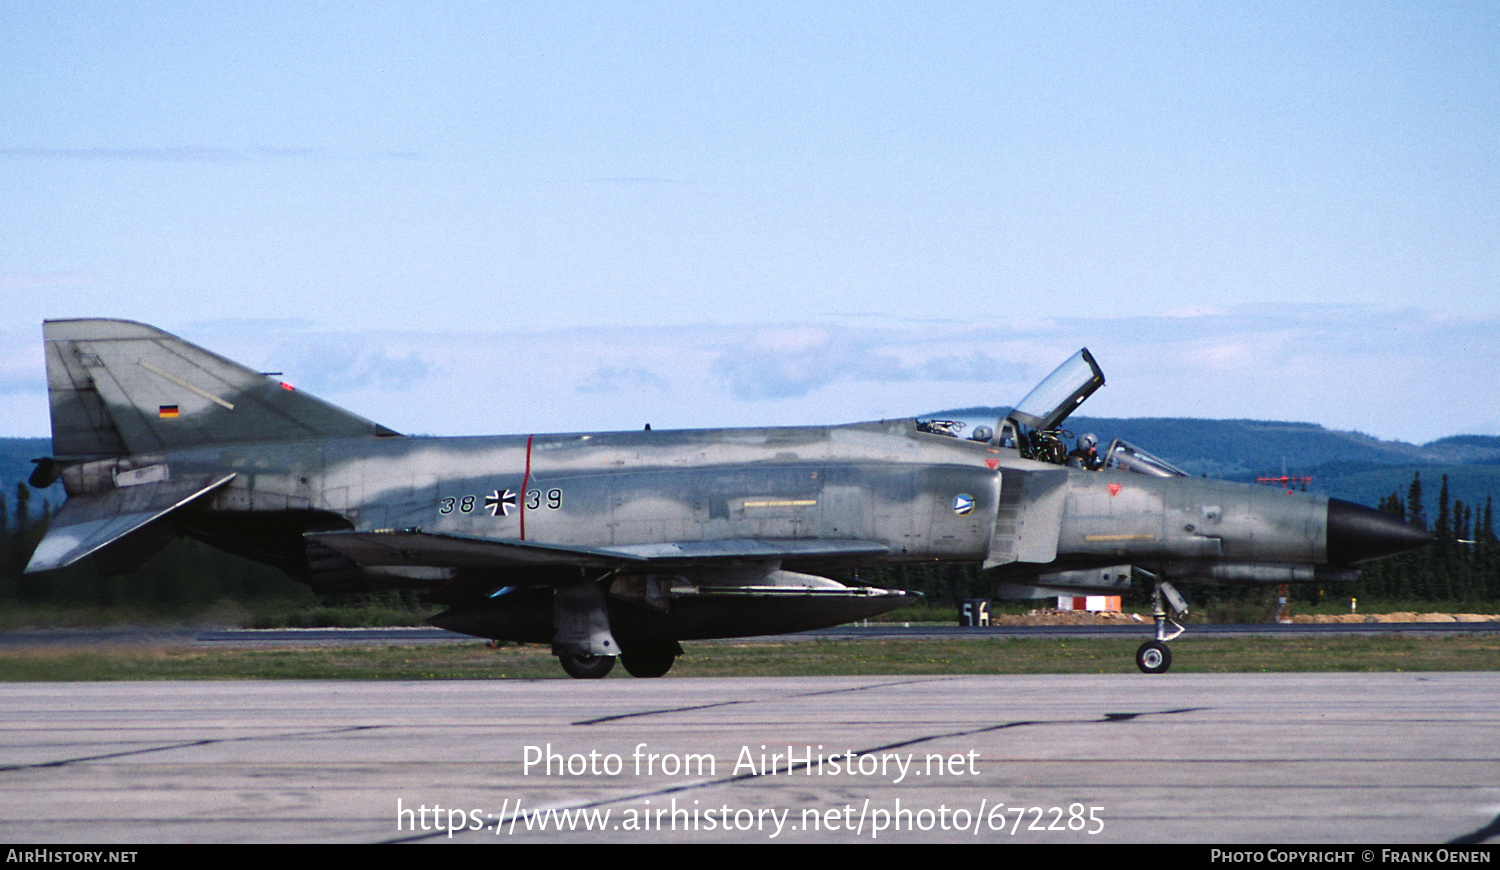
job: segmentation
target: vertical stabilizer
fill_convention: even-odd
[[[130,321],[91,319],[47,321],[44,330],[54,458],[68,460],[146,453],[218,443],[299,440],[309,438],[383,436],[397,433],[155,328]]]

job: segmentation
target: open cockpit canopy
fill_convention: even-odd
[[[1101,370],[1087,348],[1082,348],[1045,378],[1015,406],[1010,415],[1011,419],[1030,428],[1043,431],[1055,429],[1090,395],[1103,385],[1105,380]]]

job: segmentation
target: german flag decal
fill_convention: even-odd
[[[173,404],[171,405],[159,405],[159,418],[176,418],[180,415],[178,405]]]

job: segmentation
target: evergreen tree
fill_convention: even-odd
[[[1473,551],[1470,533],[1472,511],[1461,500],[1455,499],[1453,509],[1453,540],[1451,556],[1452,570],[1451,584],[1454,598],[1463,601],[1475,600],[1472,587],[1473,567]]]
[[[1452,528],[1451,524],[1449,482],[1447,474],[1442,474],[1439,498],[1438,511],[1433,531],[1434,537],[1440,540],[1453,540],[1451,533]]]
[[[22,481],[17,483],[16,503],[17,533],[22,536],[26,535],[29,519],[29,509],[30,491],[26,483]]]
[[[1487,496],[1480,522],[1475,530],[1477,570],[1479,578],[1479,594],[1490,601],[1500,596],[1500,544],[1497,540],[1494,528],[1492,496]]]
[[[1453,581],[1456,568],[1455,551],[1456,547],[1453,530],[1449,498],[1449,483],[1447,474],[1442,474],[1438,508],[1433,530],[1434,542],[1430,548],[1433,552],[1430,558],[1431,572],[1428,584],[1428,591],[1431,596],[1443,600],[1452,599],[1454,590]]]
[[[1406,501],[1406,521],[1412,525],[1425,531],[1427,527],[1423,505],[1423,497],[1419,471],[1414,473],[1413,480],[1408,489]]]

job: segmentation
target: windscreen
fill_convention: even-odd
[[[1166,461],[1140,448],[1115,438],[1111,444],[1105,458],[1105,465],[1132,472],[1158,477],[1189,476],[1185,472]]]

